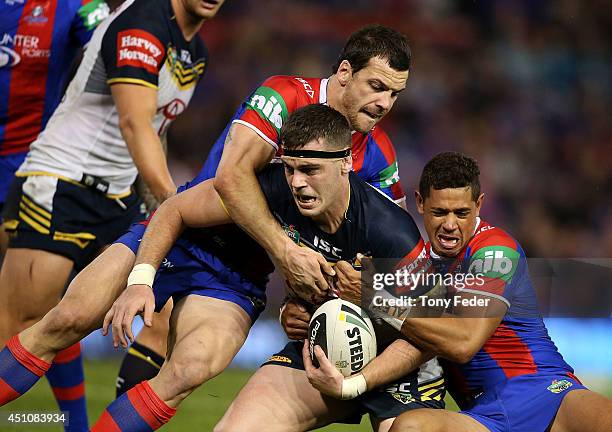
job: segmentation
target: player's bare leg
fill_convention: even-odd
[[[487,428],[469,416],[455,412],[445,410],[431,409],[415,409],[417,410],[408,411],[397,417],[392,426],[389,432],[446,432],[450,431],[457,432],[490,432]]]
[[[166,357],[169,322],[173,305],[171,298],[158,314],[155,312],[151,327],[143,327],[140,332],[124,357],[118,375],[116,384],[117,390],[116,395],[119,396],[144,380],[152,379],[159,371]]]
[[[8,235],[5,230],[3,225],[0,225],[0,265],[1,265],[3,258],[3,257],[6,252],[8,248],[9,239]]]
[[[91,431],[105,431],[115,424],[123,423],[126,416],[133,416],[134,412],[153,429],[159,428],[172,417],[175,408],[192,392],[202,384],[220,373],[227,367],[246,339],[252,323],[248,314],[239,306],[228,301],[195,295],[189,295],[176,303],[171,316],[167,359],[157,376],[136,386],[114,401],[104,412]],[[127,430],[135,430],[126,425]]]
[[[612,413],[612,400],[592,391],[581,389],[570,391],[564,398],[553,422],[550,432],[578,432],[582,431],[597,432],[601,432],[612,431],[612,419],[608,413]]]
[[[348,402],[326,397],[312,387],[307,378],[305,371],[277,365],[265,365],[260,368],[249,380],[245,386],[240,392],[214,430],[216,432],[226,432],[239,430],[243,432],[258,432],[264,430],[268,432],[294,432],[311,430],[346,418],[355,412],[355,407]]]
[[[34,355],[46,361],[51,361],[56,352],[75,343],[94,330],[100,327],[105,314],[119,295],[125,288],[127,277],[133,266],[135,256],[131,250],[122,244],[114,244],[99,256],[73,279],[61,302],[46,315],[43,319],[33,326],[20,333],[19,338],[23,346]]]
[[[371,417],[370,420],[372,428],[373,431],[378,432],[388,432],[390,429],[395,419],[396,418],[388,418],[384,419],[374,418]]]
[[[167,350],[167,342],[169,330],[169,322],[171,315],[173,303],[171,298],[159,313],[155,313],[152,327],[144,327],[135,339],[139,343],[147,347],[165,357]]]
[[[135,259],[133,252],[123,244],[115,244],[99,256],[73,279],[63,300],[39,321],[10,340],[6,348],[1,352],[3,367],[0,371],[0,405],[14,399],[27,391],[43,375],[48,371],[54,358],[58,352],[70,347],[100,325],[106,312],[125,287],[125,281]]]
[[[63,256],[46,251],[18,248],[7,250],[0,274],[0,342],[3,346],[10,337],[38,321],[52,308],[57,304],[65,287],[73,267],[73,261]]]

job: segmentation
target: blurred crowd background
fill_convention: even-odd
[[[451,0],[228,0],[218,17],[204,25],[202,34],[211,52],[211,61],[191,107],[173,126],[170,145],[175,174],[186,179],[199,169],[212,144],[242,100],[267,76],[282,74],[323,77],[331,75],[331,67],[348,36],[364,24],[376,22],[394,27],[408,36],[413,53],[413,64],[407,88],[383,123],[398,151],[401,178],[413,211],[412,193],[425,162],[436,153],[449,150],[462,151],[476,158],[481,164],[483,188],[487,195],[483,215],[489,222],[506,228],[521,242],[529,257],[612,257],[612,82],[609,78],[612,61],[612,3],[602,0],[579,2],[571,0],[501,0],[497,1]]]
[[[228,0],[218,17],[204,25],[202,33],[211,53],[211,61],[190,108],[175,122],[170,132],[171,169],[179,182],[188,180],[198,171],[211,146],[243,99],[270,75],[284,74],[325,78],[348,36],[363,25],[376,22],[391,26],[409,37],[414,59],[407,88],[382,124],[398,150],[400,173],[411,213],[416,216],[412,195],[424,163],[436,153],[449,150],[463,151],[479,160],[486,199],[482,216],[490,222],[506,229],[519,240],[531,258],[599,258],[609,266],[612,253],[612,83],[609,77],[612,64],[612,2],[601,0],[582,2],[571,0],[501,0],[497,1],[461,0]],[[552,336],[563,354],[579,373],[599,377],[589,382],[596,386],[612,382],[612,320],[555,319],[546,321]],[[282,332],[275,321],[283,286],[276,276],[269,289],[269,307],[234,364],[252,368],[284,344]],[[563,299],[584,298],[585,285],[596,286],[605,295],[590,294],[589,304],[603,303],[603,310],[612,310],[612,278],[601,277],[603,284],[582,282],[578,273],[564,286]],[[555,285],[550,286],[546,298],[554,297]]]

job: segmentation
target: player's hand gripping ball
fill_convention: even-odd
[[[310,357],[317,368],[319,363],[314,355],[314,346],[319,345],[331,363],[346,377],[358,372],[377,355],[376,335],[371,320],[360,307],[341,299],[334,299],[326,302],[315,311],[310,321],[308,337]]]

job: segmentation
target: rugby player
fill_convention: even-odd
[[[103,246],[112,242],[134,222],[144,216],[143,206],[131,187],[138,173],[158,200],[162,201],[177,190],[168,171],[160,139],[174,118],[186,107],[207,64],[207,50],[197,33],[205,20],[214,17],[224,1],[204,2],[197,0],[131,0],[126,2],[95,32],[75,77],[68,88],[65,98],[53,115],[45,130],[32,145],[27,157],[16,173],[17,178],[10,188],[4,212],[11,241],[0,276],[0,337],[4,342],[12,335],[37,321],[58,302],[72,269],[81,269],[90,262]]]
[[[518,242],[502,229],[489,224],[479,217],[484,195],[480,192],[479,169],[475,160],[457,153],[442,153],[430,160],[423,170],[416,198],[417,210],[422,214],[429,241],[426,246],[432,265],[456,273],[461,271],[457,266],[485,277],[482,284],[474,283],[450,296],[459,300],[486,300],[485,306],[477,308],[459,305],[441,318],[414,318],[410,307],[390,309],[372,306],[375,312],[381,314],[416,345],[448,360],[446,369],[449,390],[461,408],[460,413],[425,409],[408,412],[395,419],[391,432],[418,431],[499,432],[548,431],[555,432],[612,431],[612,419],[602,413],[612,412],[612,401],[588,389],[573,375],[573,370],[564,360],[549,336],[538,310],[537,301],[528,272],[525,254]],[[355,293],[346,291],[344,295],[354,300]]]
[[[30,144],[44,127],[62,97],[72,65],[83,47],[88,43],[95,27],[110,13],[107,4],[101,0],[71,0],[59,2],[39,2],[32,0],[15,2],[7,1],[0,3],[0,214],[3,207],[10,184],[18,167],[24,160]],[[53,366],[46,375],[61,411],[69,411],[70,422],[66,430],[87,430],[87,415],[83,383],[83,371],[79,344],[57,355]],[[0,263],[8,246],[8,237],[2,225],[0,229]]]
[[[172,264],[183,259],[175,250],[166,255],[184,227],[201,227],[231,222],[210,180],[173,198],[160,208],[151,221],[142,243],[126,289],[105,316],[104,330],[112,323],[114,342],[126,346],[131,336],[132,321],[136,313],[143,312],[145,320],[150,320],[154,307],[163,305],[171,295],[176,304],[171,317],[169,355],[156,378],[138,385],[110,405],[94,428],[101,431],[116,423],[120,430],[135,430],[126,419],[136,410],[140,418],[153,428],[169,418],[180,403],[199,385],[222,371],[229,363],[243,343],[253,320],[239,303],[246,284],[242,274],[228,271],[224,274],[225,284],[218,285],[198,269],[176,273],[170,267],[156,276],[155,291],[150,290],[154,279],[145,271],[149,267],[158,268],[163,261]],[[289,237],[299,245],[315,249],[319,243],[330,245],[324,257],[331,262],[339,260],[354,262],[359,251],[368,251],[374,256],[402,261],[421,254],[424,244],[411,217],[382,194],[351,172],[351,134],[346,117],[321,103],[301,108],[294,112],[280,132],[283,166],[274,163],[261,172],[258,179],[270,209]],[[240,424],[238,430],[250,430],[252,426],[258,430],[300,430],[325,424],[355,413],[349,407],[334,403],[329,406],[319,393],[317,402],[325,406],[299,425],[283,422],[277,405],[275,415],[263,422],[249,416],[248,425]],[[377,363],[386,369],[367,376],[374,380],[402,375],[400,364],[413,369],[392,349],[391,354],[383,352]],[[164,415],[153,418],[147,410],[141,410],[136,398],[151,400]],[[223,230],[215,228],[200,231],[200,243],[205,244]],[[263,252],[257,244],[249,251],[253,257]],[[419,406],[442,407],[442,401],[433,401]],[[402,402],[395,400],[399,412],[407,409]],[[240,244],[229,244],[227,248],[234,251]],[[391,225],[397,229],[392,233],[385,229]],[[379,404],[395,401],[390,397]]]
[[[87,44],[95,28],[109,13],[108,7],[103,0],[73,0],[54,4],[25,0],[18,2],[4,2],[0,4],[0,213],[3,208],[9,186],[15,172],[26,156],[29,146],[44,127],[60,101],[70,72],[70,68],[81,48]],[[0,255],[5,254],[8,238],[2,227],[0,231]]]
[[[243,102],[215,143],[205,164],[197,178],[178,189],[180,191],[193,186],[206,179],[215,177],[215,187],[222,196],[230,212],[268,252],[293,288],[309,297],[313,289],[320,294],[328,286],[318,267],[322,265],[327,273],[333,272],[321,255],[291,243],[265,206],[254,174],[272,159],[278,147],[278,131],[288,115],[296,109],[307,104],[326,103],[346,115],[353,130],[352,139],[353,168],[360,177],[386,194],[401,205],[406,201],[400,183],[395,151],[386,133],[376,124],[391,108],[398,95],[405,87],[410,63],[410,52],[406,38],[391,29],[377,25],[365,27],[351,35],[333,68],[334,74],[328,78],[305,78],[294,76],[274,76],[267,79]],[[159,347],[160,341],[167,340],[167,320],[163,314],[155,317],[153,327],[145,326],[129,349],[123,361],[117,382],[117,395],[146,379],[154,377],[164,360],[165,347]],[[226,265],[238,270],[257,282],[263,292],[272,264],[266,256],[253,257],[239,250],[215,250]],[[133,263],[134,254],[107,251],[105,258],[112,261],[111,267],[127,274]],[[145,226],[141,225],[132,228],[131,232],[119,241],[129,247],[135,254]],[[224,238],[240,238],[242,243],[254,241],[236,227],[232,227],[224,234]],[[176,247],[191,250],[197,247],[186,233]],[[255,295],[248,313],[259,313],[263,306],[262,299]],[[210,267],[203,261],[204,268]]]
[[[153,217],[138,253],[137,265],[130,276],[129,286],[106,315],[105,328],[112,322],[114,342],[126,345],[126,336],[131,340],[131,324],[136,313],[143,311],[145,321],[151,321],[154,307],[164,305],[170,295],[176,299],[171,321],[170,356],[155,379],[141,383],[113,402],[92,430],[139,430],[143,427],[155,429],[163,424],[174,414],[175,408],[193,389],[225,368],[245,340],[252,321],[245,306],[249,299],[244,292],[255,287],[240,274],[226,269],[220,281],[194,264],[196,257],[191,257],[191,268],[184,266],[176,273],[173,265],[190,257],[176,248],[166,255],[185,225],[200,227],[231,222],[210,180],[167,200]],[[289,122],[285,127],[290,133],[284,141],[288,149],[285,158],[287,180],[280,164],[273,164],[260,175],[260,182],[271,209],[293,238],[314,246],[317,238],[346,247],[336,250],[337,258],[352,259],[362,247],[382,256],[411,256],[423,250],[424,244],[410,216],[351,172],[350,132],[345,117],[325,105],[312,105],[295,114],[294,126]],[[53,314],[61,311],[60,306],[19,336],[25,341],[32,336],[36,346],[32,352],[21,345],[18,350],[5,349],[2,354],[7,360],[18,358],[7,373],[42,368],[61,344],[76,336],[72,324],[67,331],[52,328],[61,324]],[[84,327],[96,328],[112,300],[107,290],[97,289],[82,298],[88,311]],[[366,223],[362,205],[367,205],[374,220],[393,224],[399,229],[386,244],[380,242],[385,236],[379,232],[384,225]],[[150,289],[154,279],[140,269],[160,266],[162,259],[166,263],[156,278],[155,293]],[[222,228],[198,229],[202,243],[224,232]],[[394,355],[386,363],[395,363],[393,372],[398,373],[404,360]],[[10,390],[0,393],[1,400],[6,401],[15,395]],[[291,148],[291,139],[308,144],[302,148]],[[263,253],[259,246],[253,245],[252,254]],[[220,264],[209,252],[211,266]],[[36,373],[30,372],[28,379],[36,381]],[[232,249],[249,245],[227,245]],[[61,304],[71,297],[70,289]]]

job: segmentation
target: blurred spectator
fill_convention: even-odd
[[[220,19],[206,24],[202,33],[210,47],[214,64],[191,109],[177,121],[171,133],[173,154],[184,168],[196,171],[241,98],[271,73],[329,75],[335,54],[348,34],[365,23],[376,22],[391,25],[409,36],[415,61],[407,89],[384,122],[398,148],[403,184],[408,191],[415,185],[422,166],[435,153],[451,149],[465,152],[480,160],[484,190],[489,197],[484,216],[493,223],[505,227],[522,242],[530,257],[612,257],[612,122],[612,81],[608,80],[612,51],[612,4],[601,0],[591,2],[508,0],[483,2],[447,0],[315,1],[262,0],[257,2],[229,2]]]

